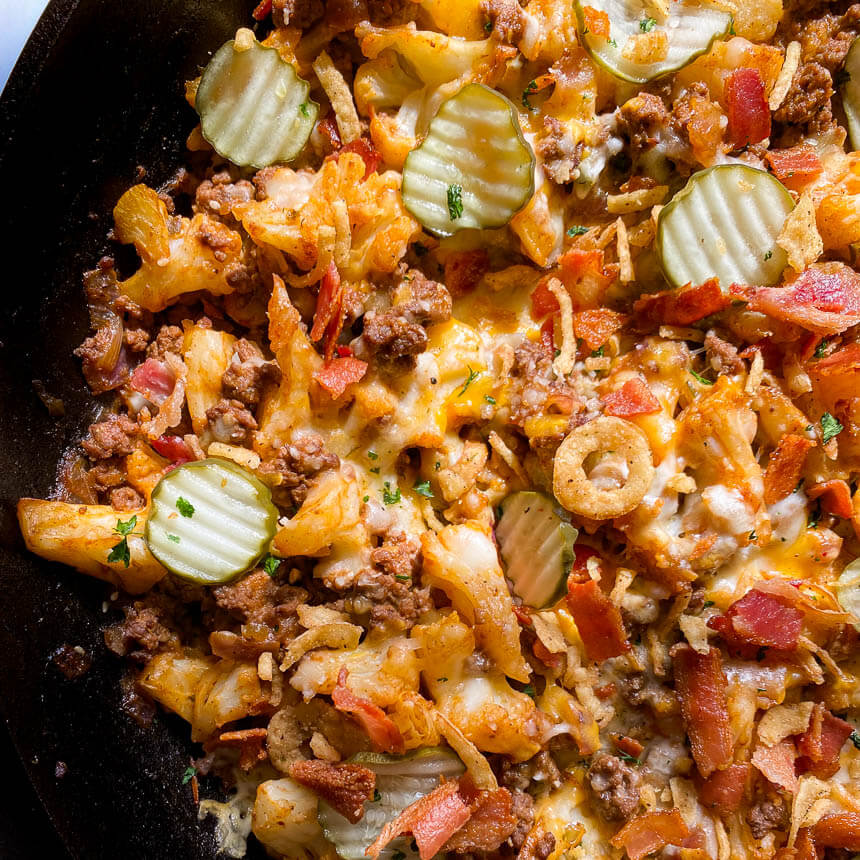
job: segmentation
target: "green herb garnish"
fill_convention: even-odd
[[[468,376],[462,388],[459,392],[457,396],[459,397],[463,395],[474,380],[480,375],[480,371],[475,371],[468,365]]]
[[[449,217],[452,221],[459,219],[463,214],[462,187],[458,184],[452,184],[447,186],[447,202]]]
[[[178,535],[172,534],[168,534],[167,539],[172,542],[177,544],[180,543],[180,538]]]
[[[137,523],[137,516],[133,515],[126,523],[119,519],[113,531],[122,536],[122,540],[113,547],[108,555],[107,559],[108,563],[115,563],[122,562],[127,569],[130,564],[130,550],[128,545],[127,536],[132,533]]]
[[[267,555],[262,564],[264,571],[272,578],[277,572],[281,563],[281,559],[272,555]]]
[[[832,439],[840,433],[844,428],[838,420],[827,411],[821,417],[820,422],[822,433],[822,440],[823,444],[827,444]]]
[[[391,505],[398,504],[401,500],[401,492],[399,487],[392,490],[389,482],[385,480],[382,494],[384,503],[387,505]]]
[[[575,225],[568,228],[566,232],[567,236],[572,238],[586,234],[590,228],[580,225]]]
[[[434,495],[430,485],[430,481],[424,481],[416,482],[413,487],[413,490],[419,495],[429,499],[433,499]]]
[[[648,17],[640,21],[639,24],[640,30],[645,33],[651,32],[657,24],[656,19],[652,17]]]
[[[197,772],[196,768],[192,766],[188,766],[183,773],[181,781],[182,785],[185,785],[191,781],[195,777]]]
[[[704,377],[691,368],[690,372],[699,383],[708,386],[713,386],[714,382]]]
[[[181,496],[176,499],[176,508],[183,517],[190,518],[192,517],[195,511],[194,506]]]

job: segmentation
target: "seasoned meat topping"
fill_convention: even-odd
[[[636,771],[617,757],[606,753],[598,753],[593,759],[588,771],[589,783],[594,794],[597,807],[603,817],[610,821],[625,820],[631,817],[639,806],[639,791],[640,777]]]

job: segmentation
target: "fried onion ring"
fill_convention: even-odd
[[[616,417],[602,416],[576,428],[564,439],[555,455],[553,479],[553,491],[560,504],[570,512],[596,520],[615,518],[630,512],[641,502],[655,474],[649,443],[643,432],[634,424]],[[585,462],[590,454],[611,452],[624,458],[629,473],[623,486],[610,488],[597,487],[585,472]]]

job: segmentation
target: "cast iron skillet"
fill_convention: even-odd
[[[19,496],[47,497],[54,483],[56,464],[64,448],[80,437],[95,409],[71,351],[88,332],[80,275],[109,250],[110,211],[121,193],[140,178],[136,168],[143,166],[150,185],[164,182],[183,161],[184,140],[196,119],[182,98],[182,84],[237,27],[250,22],[251,0],[54,0],[42,18],[0,100],[0,249],[3,263],[0,272],[0,602],[0,708],[41,799],[72,855],[87,860],[194,860],[215,857],[211,822],[198,823],[190,790],[180,780],[194,749],[179,719],[160,715],[149,729],[142,729],[120,710],[122,664],[104,648],[100,629],[116,615],[101,610],[110,588],[56,564],[26,554],[13,511]],[[80,680],[69,681],[50,663],[50,653],[64,643],[83,646],[93,657],[92,669]],[[65,402],[66,418],[52,419],[33,391],[34,378]],[[66,762],[65,778],[55,778],[56,761]],[[217,788],[203,780],[203,794],[213,795]]]

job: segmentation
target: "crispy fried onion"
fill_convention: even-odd
[[[795,74],[798,68],[801,56],[801,46],[799,42],[794,41],[789,43],[786,49],[783,65],[771,91],[768,101],[768,105],[771,111],[776,111],[782,104],[790,89]]]
[[[350,88],[328,54],[323,50],[313,63],[313,69],[332,106],[341,140],[345,144],[349,143],[361,136],[361,127]]]
[[[592,519],[601,520],[619,517],[633,510],[643,499],[655,473],[649,444],[643,432],[632,423],[616,417],[602,416],[574,429],[564,440],[555,455],[553,478],[553,492],[563,507],[572,512]],[[590,455],[610,452],[622,458],[628,470],[623,486],[598,486],[585,471],[585,462]]]
[[[313,628],[301,634],[292,641],[285,651],[285,655],[280,667],[281,671],[285,671],[295,664],[306,652],[321,646],[337,649],[353,649],[357,647],[362,631],[361,627],[345,622],[335,622]]]
[[[322,279],[334,258],[335,250],[337,243],[337,233],[336,228],[326,224],[321,224],[318,230],[318,254],[316,262],[312,269],[302,275],[285,274],[285,279],[295,288],[307,287],[317,283]]]
[[[777,705],[766,712],[758,724],[757,731],[759,740],[768,747],[775,745],[789,736],[804,733],[808,728],[813,708],[813,702],[809,701],[787,705]]]
[[[787,846],[793,846],[800,828],[813,826],[822,816],[829,805],[830,787],[828,783],[808,774],[800,778],[795,796],[792,804],[791,817],[791,826]]]
[[[476,787],[483,790],[493,791],[498,788],[498,782],[486,758],[478,749],[462,732],[454,723],[437,710],[435,716],[437,727],[439,731],[464,764]]]

